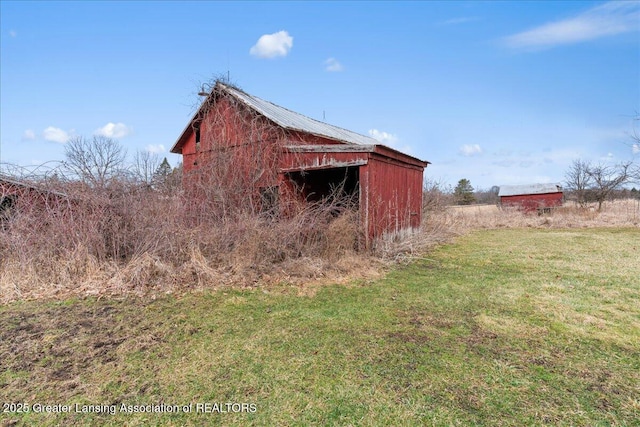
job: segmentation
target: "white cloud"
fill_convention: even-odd
[[[329,58],[324,62],[325,66],[325,70],[331,72],[339,72],[343,70],[343,67],[341,63],[336,59],[332,57],[330,58]]]
[[[109,122],[104,127],[94,130],[94,135],[102,136],[110,138],[121,138],[126,136],[130,134],[132,130],[131,128],[122,123],[113,123]]]
[[[14,38],[17,37],[17,32],[14,30],[10,30],[9,33],[10,37]]]
[[[43,136],[45,140],[55,142],[62,143],[66,143],[69,138],[69,133],[59,128],[54,127],[49,125],[43,132]]]
[[[549,48],[560,45],[571,44],[613,35],[640,30],[640,1],[612,1],[590,9],[576,16],[562,20],[545,24],[535,28],[505,38],[504,40],[509,47],[516,48]]]
[[[400,140],[396,135],[375,129],[370,129],[368,132],[371,137],[382,143],[382,144],[404,153],[410,154],[413,152],[413,148],[409,145],[401,145]]]
[[[633,154],[639,154],[640,152],[640,144],[636,144],[638,143],[632,145],[632,150]]]
[[[375,129],[368,130],[368,132],[371,137],[377,140],[386,145],[393,146],[397,144],[399,140],[397,136],[386,132]]]
[[[33,130],[29,129],[28,129],[24,131],[23,135],[22,140],[35,140],[36,138],[35,132]]]
[[[272,34],[266,34],[260,37],[255,45],[251,47],[250,52],[251,55],[261,58],[274,58],[280,56],[287,56],[293,45],[293,37],[290,36],[287,31],[280,31]]]
[[[148,152],[156,154],[157,153],[161,153],[165,152],[165,148],[163,144],[159,144],[155,145],[149,144],[151,145],[147,145],[146,149]]]
[[[483,153],[482,152],[482,150],[479,144],[466,144],[462,146],[461,146],[459,150],[459,153],[464,156],[471,156],[479,154]]]

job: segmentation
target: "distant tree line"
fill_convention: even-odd
[[[604,201],[618,199],[640,199],[640,166],[631,161],[620,163],[616,165],[594,164],[581,160],[574,160],[566,174],[564,191],[566,200],[574,201],[583,207],[590,203],[597,203],[600,211]],[[499,204],[499,186],[493,186],[489,189],[474,189],[469,179],[463,178],[458,181],[457,185],[453,188],[437,181],[431,180],[425,181],[423,198],[426,211],[435,210],[443,206],[481,204]],[[631,188],[627,187],[636,184]]]
[[[590,203],[597,203],[599,211],[605,201],[616,199],[640,199],[640,164],[633,160],[616,164],[594,163],[578,159],[573,161],[565,175],[565,182],[564,193],[566,199],[574,201],[583,207]],[[429,180],[425,181],[424,198],[425,209],[429,210],[434,206],[448,205],[499,204],[499,187],[494,185],[489,190],[476,189],[472,186],[470,180],[464,178],[459,180],[457,184],[453,189],[437,181]],[[640,131],[634,126],[632,133],[630,146],[635,154],[640,152]],[[640,123],[640,114],[636,114],[632,121]]]
[[[423,192],[423,207],[425,211],[436,211],[442,209],[447,206],[456,205],[485,204],[492,204],[497,205],[499,202],[498,194],[499,190],[499,186],[493,186],[488,189],[474,189],[469,179],[464,178],[458,181],[456,187],[452,187],[439,181],[428,178],[425,182]]]

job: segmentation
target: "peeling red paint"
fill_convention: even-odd
[[[423,172],[428,163],[379,144],[366,145],[349,143],[305,131],[288,129],[264,117],[250,117],[254,127],[249,129],[246,108],[228,100],[234,95],[220,90],[212,94],[208,101],[206,110],[199,110],[171,150],[183,156],[185,187],[189,187],[194,172],[203,170],[221,150],[234,153],[237,164],[233,173],[241,174],[246,173],[242,159],[250,159],[265,152],[275,155],[274,170],[266,171],[259,181],[254,183],[255,189],[276,186],[280,188],[280,203],[286,204],[295,186],[305,179],[305,172],[315,171],[314,176],[321,177],[340,176],[341,170],[352,181],[357,178],[357,188],[351,189],[359,195],[360,218],[367,233],[367,245],[373,238],[386,234],[420,226],[421,217]],[[215,127],[208,126],[212,121],[206,118],[215,114],[218,119]],[[196,128],[200,131],[200,145],[196,146]],[[323,170],[336,170],[334,175],[319,172]],[[319,182],[309,182],[309,186],[318,189]],[[256,133],[255,120],[261,120],[259,129]]]

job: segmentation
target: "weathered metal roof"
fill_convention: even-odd
[[[218,82],[216,87],[228,93],[277,124],[287,129],[300,131],[340,141],[348,144],[369,145],[375,145],[381,143],[376,139],[332,125],[313,119],[244,92],[240,90],[223,84]]]
[[[332,145],[290,145],[285,147],[291,152],[309,152],[313,153],[340,152],[374,152],[376,148],[376,145],[358,145],[356,146],[348,144],[347,145],[339,144],[334,144]]]
[[[498,196],[530,195],[541,194],[545,194],[562,192],[562,186],[558,183],[548,183],[546,184],[538,184],[516,185],[510,185],[500,186],[499,192]]]
[[[40,185],[25,181],[19,178],[13,177],[0,173],[0,184],[4,183],[10,186],[30,189],[42,193],[46,193],[51,194],[62,197],[68,197],[67,194],[57,191],[48,189]]]

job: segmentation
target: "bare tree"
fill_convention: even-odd
[[[635,117],[633,117],[632,121],[634,122],[632,126],[633,130],[630,136],[633,142],[632,144],[632,148],[634,152],[634,154],[640,152],[640,132],[636,127],[635,123],[637,122],[640,123],[640,113],[636,113]]]
[[[587,201],[587,193],[591,185],[592,178],[589,172],[591,167],[589,162],[578,159],[573,161],[569,169],[565,175],[566,188],[575,195],[577,203],[582,207],[584,207]]]
[[[140,151],[139,149],[134,157],[133,168],[133,172],[137,180],[138,180],[149,187],[151,187],[153,183],[156,171],[160,165],[160,161],[157,155],[146,150]]]
[[[80,136],[70,139],[65,146],[66,166],[70,171],[85,183],[96,188],[105,188],[110,182],[110,181],[123,171],[126,154],[126,150],[114,139],[102,136],[95,136],[90,140]]]
[[[617,189],[634,178],[635,172],[633,169],[634,165],[630,160],[616,165],[607,165],[601,164],[589,166],[586,171],[587,175],[592,182],[592,189],[595,199],[598,203],[598,210],[600,211],[603,203],[607,198],[611,192]]]

